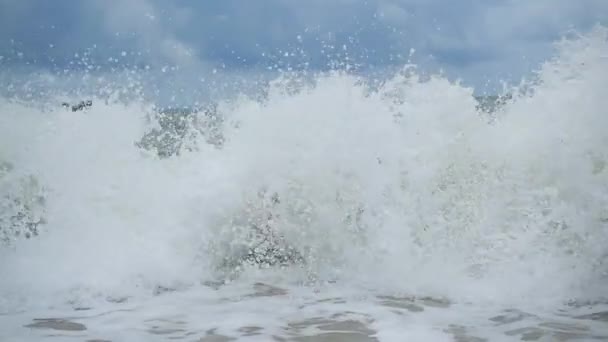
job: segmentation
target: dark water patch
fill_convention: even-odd
[[[161,158],[168,158],[174,156],[178,156],[187,151],[194,151],[197,149],[195,141],[201,140],[218,148],[223,147],[224,139],[222,133],[223,119],[220,113],[217,112],[217,106],[211,104],[203,108],[160,108],[155,112],[150,114],[149,120],[158,123],[158,127],[146,132],[142,138],[135,143],[137,147],[154,152]]]
[[[214,290],[219,290],[222,286],[226,284],[225,281],[205,281],[201,284]]]
[[[552,332],[552,336],[555,341],[570,341],[574,342],[595,341],[608,341],[608,337],[604,336],[598,336],[580,333],[556,331],[557,332]]]
[[[183,329],[175,328],[164,328],[156,326],[154,326],[147,330],[147,332],[148,332],[155,335],[169,335],[178,333],[187,332]]]
[[[176,320],[161,318],[157,318],[155,319],[149,319],[144,321],[144,322],[149,323],[159,322],[160,323],[166,324],[183,325],[187,324],[187,322],[185,321],[180,320]]]
[[[333,298],[328,298],[319,300],[314,303],[323,303],[340,304],[344,304],[347,302],[346,299],[340,297],[337,297]]]
[[[106,300],[108,302],[116,304],[122,304],[128,302],[129,298],[130,297],[107,297]]]
[[[377,338],[363,334],[359,333],[341,332],[329,332],[315,335],[305,336],[301,336],[295,337],[291,339],[292,341],[305,342],[375,342],[379,341]]]
[[[540,323],[539,326],[552,329],[565,331],[568,332],[585,332],[591,330],[587,326],[579,324],[574,323],[556,322],[543,322],[545,323]]]
[[[376,332],[367,325],[373,321],[369,316],[354,312],[345,312],[332,315],[330,318],[324,317],[315,317],[300,321],[294,322],[289,322],[285,330],[291,341],[378,341],[374,336]],[[322,331],[314,335],[301,335],[302,331],[312,328]],[[360,320],[349,318],[354,315],[359,316]]]
[[[597,321],[608,322],[608,311],[603,311],[599,312],[588,314],[577,316],[574,318],[585,320],[592,320]]]
[[[346,304],[347,300],[343,298],[339,297],[334,297],[332,298],[327,298],[308,302],[301,305],[298,307],[301,309],[318,304]]]
[[[238,329],[238,331],[242,333],[242,336],[251,336],[260,335],[262,330],[265,330],[261,327],[255,326],[246,326]]]
[[[206,336],[203,337],[198,340],[198,342],[225,342],[232,341],[236,340],[236,338],[224,335],[218,334],[216,334],[217,329],[215,328],[207,331],[206,332]]]
[[[355,316],[360,317],[369,323],[373,322],[373,320],[370,315],[364,313],[351,311],[343,311],[343,312],[332,314],[331,317],[333,319],[338,319],[346,317],[350,317]]]
[[[156,286],[153,291],[153,295],[157,296],[160,295],[167,293],[173,292],[177,291],[177,289],[163,286]]]
[[[419,302],[426,306],[440,308],[446,308],[450,307],[451,303],[447,299],[443,298],[425,297],[422,297],[415,299]]]
[[[513,309],[505,310],[503,314],[496,316],[490,318],[489,320],[498,324],[499,325],[504,325],[513,323],[521,321],[525,319],[534,319],[538,318],[537,316]]]
[[[80,341],[80,338],[86,338],[86,334],[84,335],[79,335],[72,333],[70,334],[66,333],[62,333],[50,334],[51,333],[42,335],[43,338],[40,340],[59,338],[57,339],[65,341],[68,338],[76,341]]]
[[[74,311],[87,311],[93,309],[90,307],[74,307]]]
[[[226,342],[238,340],[236,338],[228,336],[222,335],[208,335],[198,340],[198,342]]]
[[[194,335],[198,334],[198,332],[194,331],[188,331],[183,334],[174,336],[170,336],[166,338],[168,339],[173,340],[181,340],[186,339]]]
[[[375,331],[370,329],[367,325],[359,321],[351,320],[347,320],[345,321],[333,322],[318,326],[318,329],[325,331],[337,331],[356,332],[368,335],[371,335],[375,333]]]
[[[377,297],[380,301],[381,304],[389,307],[405,309],[411,312],[419,312],[424,311],[424,307],[443,308],[448,308],[451,304],[449,300],[442,298],[426,297],[404,296],[400,296],[382,295]]]
[[[380,304],[389,307],[393,308],[404,309],[410,312],[420,312],[425,311],[423,307],[416,304],[412,298],[408,297],[381,296],[378,296],[378,299],[380,299]]]
[[[323,317],[314,317],[312,318],[307,319],[300,321],[294,322],[290,322],[287,324],[287,328],[285,328],[285,330],[298,332],[303,329],[313,326],[315,326],[323,324],[330,324],[336,321]]]
[[[248,299],[255,298],[264,297],[285,296],[289,292],[285,289],[270,285],[262,283],[255,283],[253,286],[253,292],[245,295],[234,297],[223,298],[222,301],[235,302],[239,302],[245,299],[250,298]]]
[[[576,308],[587,307],[592,308],[601,305],[608,305],[608,299],[597,299],[593,300],[573,300],[566,303],[567,306]]]
[[[390,312],[393,312],[391,313],[401,316],[405,315],[404,314],[404,312],[400,310],[390,310]]]
[[[248,296],[249,297],[256,297],[277,296],[281,296],[285,295],[289,292],[288,291],[284,289],[270,285],[262,283],[257,283],[253,286],[255,293]]]
[[[519,336],[521,341],[536,341],[542,338],[546,334],[545,330],[535,327],[527,327],[511,330],[506,332],[506,335],[511,336]]]
[[[188,323],[180,320],[162,319],[150,319],[143,322],[148,323],[153,323],[147,330],[148,333],[156,335],[172,335],[185,333],[189,332],[182,327]]]
[[[455,342],[484,342],[489,341],[486,339],[470,335],[467,330],[467,327],[458,325],[451,325],[446,329],[444,330],[445,332],[451,334]]]
[[[536,327],[528,327],[511,330],[504,333],[509,336],[519,336],[521,341],[537,341],[541,340],[554,341],[608,341],[608,336],[601,336],[590,333],[587,329],[583,329],[579,326],[574,328],[570,325],[565,325],[561,324],[556,325],[553,323],[543,323]],[[565,330],[566,328],[572,330]],[[553,330],[557,328],[558,330]]]
[[[120,309],[101,312],[98,313],[85,316],[70,316],[63,318],[66,319],[76,319],[80,320],[87,319],[92,319],[110,315],[117,313],[121,313],[132,312],[136,310],[136,308],[132,308],[128,309]],[[94,309],[86,307],[84,308],[75,308],[74,311],[89,311]]]
[[[63,331],[83,331],[87,329],[85,325],[63,319],[57,319],[51,318],[49,319],[34,319],[33,323],[23,326],[28,328],[45,329],[49,329]]]

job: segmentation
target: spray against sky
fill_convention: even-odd
[[[243,1],[168,1],[146,0],[118,1],[76,1],[62,0],[47,2],[3,0],[0,4],[0,62],[4,70],[0,75],[6,80],[14,81],[14,74],[65,73],[83,69],[103,74],[127,68],[146,72],[147,83],[164,84],[173,91],[155,88],[164,98],[188,102],[202,95],[192,90],[198,88],[216,89],[218,76],[268,73],[290,70],[327,70],[337,66],[367,73],[381,73],[413,61],[422,72],[443,72],[452,79],[461,79],[465,85],[474,87],[477,94],[502,92],[502,82],[517,83],[554,53],[552,43],[575,32],[585,33],[597,24],[608,25],[608,2],[601,0],[482,1],[348,0],[298,2],[281,0],[259,2]]]

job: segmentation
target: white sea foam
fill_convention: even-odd
[[[445,298],[452,302],[494,307],[556,308],[570,301],[600,301],[607,298],[608,242],[608,118],[606,29],[599,27],[584,37],[560,43],[557,56],[543,65],[528,93],[516,96],[492,114],[478,111],[472,90],[437,76],[425,81],[417,80],[415,69],[407,68],[373,91],[364,85],[366,80],[340,72],[317,76],[313,85],[292,89],[293,81],[284,77],[272,83],[264,100],[240,99],[219,104],[224,143],[219,147],[200,139],[189,143],[198,147],[164,160],[134,144],[152,127],[146,119],[151,111],[146,102],[109,103],[96,99],[88,112],[46,111],[6,99],[0,100],[0,161],[11,164],[10,174],[1,176],[0,189],[8,193],[16,179],[33,175],[45,190],[45,219],[36,238],[16,240],[0,250],[0,307],[4,313],[60,306],[96,306],[125,297],[142,302],[160,288],[176,288],[188,294],[210,292],[200,283],[222,279],[228,272],[236,286],[261,281],[300,291],[297,284],[333,282],[332,288],[367,294],[397,293]],[[305,264],[264,270],[246,266],[238,273],[224,264],[240,247],[251,245],[249,227],[260,219],[304,255]],[[413,324],[411,334],[441,340],[437,331]],[[391,340],[390,327],[379,335]],[[393,324],[377,322],[379,328]]]

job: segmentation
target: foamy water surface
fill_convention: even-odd
[[[164,158],[136,143],[160,124],[151,119],[152,107],[147,101],[116,101],[97,97],[89,111],[74,112],[0,98],[0,213],[4,239],[0,248],[0,341],[226,341],[230,340],[361,341],[575,341],[608,340],[608,126],[606,89],[608,85],[608,31],[600,27],[584,36],[560,43],[555,58],[545,63],[532,82],[513,90],[513,98],[490,114],[479,110],[472,90],[438,76],[422,81],[409,66],[372,91],[366,79],[341,72],[318,75],[311,84],[294,87],[294,79],[280,78],[270,84],[263,99],[243,96],[220,102],[211,116],[192,123],[182,138],[180,154]],[[297,250],[302,260],[287,265],[251,265],[242,261],[242,251],[259,245],[251,227],[261,227],[281,237],[279,243]],[[36,236],[24,237],[34,227]]]

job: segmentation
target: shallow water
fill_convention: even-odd
[[[608,303],[564,306],[561,310],[542,312],[528,312],[513,308],[482,307],[465,303],[454,303],[442,298],[374,294],[356,290],[343,293],[345,288],[331,284],[323,286],[282,288],[261,283],[250,285],[227,285],[215,289],[201,288],[175,292],[166,292],[143,302],[131,302],[128,298],[118,303],[108,303],[103,307],[68,307],[31,312],[4,314],[0,318],[0,340],[7,341],[239,341],[459,341],[608,341]]]

